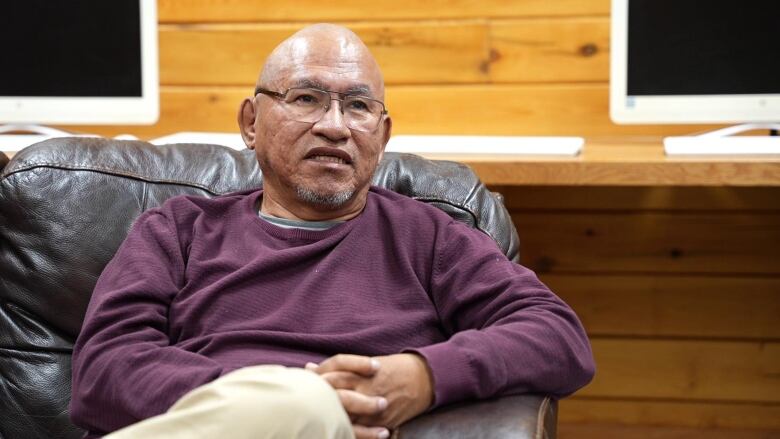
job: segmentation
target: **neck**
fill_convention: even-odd
[[[260,209],[263,214],[280,218],[302,221],[346,221],[355,217],[361,213],[366,203],[367,191],[362,191],[342,206],[335,209],[330,209],[303,203],[299,201],[293,202],[283,202],[275,191],[266,188],[263,192]]]

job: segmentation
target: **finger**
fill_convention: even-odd
[[[368,427],[360,425],[353,425],[353,430],[355,434],[356,439],[386,439],[390,437],[390,432],[386,428],[380,427]]]
[[[370,357],[357,355],[345,354],[339,354],[325,360],[312,370],[319,374],[335,371],[344,371],[356,373],[365,376],[373,376],[380,366],[380,362],[376,359]],[[307,363],[307,368],[309,367]]]
[[[365,416],[375,415],[387,408],[388,402],[384,397],[369,396],[352,390],[338,389],[336,391],[343,406],[346,412],[351,415],[367,415]]]
[[[328,372],[321,374],[321,377],[327,381],[334,389],[343,389],[354,390],[360,380],[364,378],[352,372],[345,372],[338,371],[334,372]]]

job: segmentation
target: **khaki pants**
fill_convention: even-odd
[[[154,438],[190,439],[223,438],[239,439],[274,438],[319,438],[352,439],[353,435],[350,421],[340,402],[336,393],[323,379],[314,373],[303,369],[274,366],[254,366],[237,370],[185,394],[165,413],[145,420],[108,435],[105,439]]]

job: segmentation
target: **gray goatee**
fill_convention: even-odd
[[[355,191],[346,191],[328,194],[317,193],[310,189],[298,186],[296,190],[297,195],[300,200],[310,204],[333,209],[341,207],[353,197]]]

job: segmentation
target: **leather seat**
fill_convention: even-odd
[[[156,146],[143,142],[88,138],[59,138],[36,144],[16,154],[5,167],[0,153],[0,377],[0,438],[79,438],[83,433],[68,420],[67,408],[70,395],[70,355],[95,282],[140,213],[176,195],[187,194],[209,197],[260,186],[263,179],[252,150],[238,151],[215,145],[183,144]],[[469,168],[459,163],[427,160],[412,155],[387,153],[374,177],[373,183],[436,206],[455,218],[490,235],[508,257],[517,261],[519,249],[518,237],[501,197],[488,191]],[[527,438],[555,437],[556,402],[544,396],[523,395],[446,407],[415,419],[394,433],[397,438],[452,438],[456,437]]]

